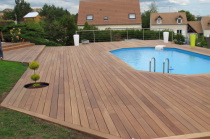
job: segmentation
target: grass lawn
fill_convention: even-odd
[[[17,112],[0,107],[0,138],[30,138],[57,139],[93,139],[97,137],[95,137],[78,132],[58,125],[47,122],[37,118],[32,117],[28,115]],[[20,63],[3,61],[0,61],[0,103],[5,97],[18,80],[25,71],[27,68]]]

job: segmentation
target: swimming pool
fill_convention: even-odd
[[[169,73],[180,74],[186,75],[195,74],[210,73],[210,56],[207,56],[187,51],[175,48],[165,48],[162,50],[157,50],[156,51],[154,47],[145,47],[141,48],[126,48],[115,50],[110,52],[134,68],[138,70],[147,71],[149,71],[149,62],[153,56],[156,60],[156,72],[162,72],[163,70],[163,63],[166,58],[169,58],[170,62],[170,69]],[[152,63],[152,70],[154,69],[153,64],[153,60]],[[167,63],[166,61],[166,66],[164,66],[167,67]],[[165,68],[165,72],[167,69]]]

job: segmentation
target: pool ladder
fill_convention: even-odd
[[[153,62],[154,64],[154,68],[153,72],[156,72],[156,61],[155,57],[152,57],[149,63],[149,72],[152,72],[151,68],[152,70],[152,61],[155,61]],[[167,72],[168,74],[170,70],[170,62],[169,58],[166,58],[163,63],[163,75],[165,73],[165,69],[166,61],[168,63]]]

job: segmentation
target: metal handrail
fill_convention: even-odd
[[[149,63],[149,70],[151,73],[151,69],[152,59],[154,62],[154,72],[156,72],[156,61],[155,57],[152,57]]]
[[[169,58],[166,58],[163,63],[163,73],[165,73],[165,62],[168,61],[168,67],[167,72],[168,74],[170,69],[169,66],[170,68],[170,63]]]

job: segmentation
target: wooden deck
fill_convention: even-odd
[[[34,61],[37,57],[38,59],[39,53],[40,55],[43,50],[44,50],[45,46],[43,45],[33,45],[35,46],[26,47],[12,50],[8,51],[3,51],[4,59],[4,60],[8,61],[23,62],[30,63],[28,62]]]
[[[109,51],[121,48],[154,46],[163,42],[159,41],[129,41],[127,42],[119,42],[99,43],[84,45],[77,47],[56,47],[46,48],[42,53],[37,60],[40,64],[40,69],[36,72],[41,75],[40,81],[49,82],[51,86],[41,89],[31,90],[23,88],[23,85],[30,82],[30,76],[34,71],[27,70],[3,102],[1,106],[15,110],[53,122],[103,138],[115,139],[120,138],[129,139],[133,138],[138,139],[160,138],[164,137],[177,138],[190,138],[210,136],[210,74],[191,76],[175,75],[137,71],[110,53]],[[210,55],[210,51],[202,48],[191,48],[188,46],[180,46],[168,43],[168,47],[176,47]]]

